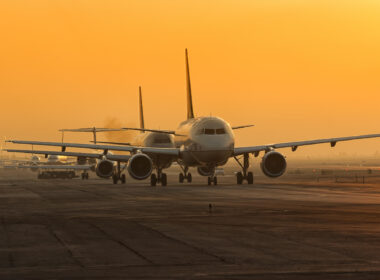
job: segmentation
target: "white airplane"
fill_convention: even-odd
[[[197,167],[200,174],[209,178],[207,183],[217,185],[216,167],[225,165],[229,158],[233,157],[239,164],[242,171],[236,173],[237,184],[241,184],[245,179],[250,185],[254,182],[253,173],[248,171],[250,153],[257,157],[260,152],[264,152],[261,163],[261,169],[266,176],[275,178],[285,173],[287,164],[285,158],[277,149],[288,148],[295,152],[301,146],[330,143],[331,147],[335,146],[337,142],[380,137],[380,134],[375,134],[312,140],[259,145],[257,146],[235,147],[235,139],[233,130],[243,128],[247,126],[231,127],[229,123],[219,117],[195,117],[193,107],[189,71],[188,54],[186,50],[187,113],[187,119],[180,124],[177,130],[173,131],[175,147],[171,148],[110,145],[50,142],[15,140],[7,141],[16,144],[26,144],[61,147],[62,152],[53,152],[52,154],[74,155],[74,152],[65,152],[67,148],[82,148],[103,150],[97,157],[103,157],[100,163],[108,161],[112,169],[113,165],[107,151],[127,151],[131,153],[128,160],[120,158],[120,155],[112,155],[114,160],[119,163],[124,160],[128,162],[128,171],[138,174],[142,178],[149,176],[154,165],[149,155],[173,157],[183,169],[183,173],[178,174],[180,183],[185,179],[191,182],[191,175],[188,171],[189,167]],[[49,151],[34,151],[34,153],[45,154]],[[8,152],[18,152],[23,151],[7,149]],[[166,132],[162,131],[145,129],[145,131]],[[243,156],[243,163],[240,162],[239,156]]]
[[[173,148],[175,147],[174,138],[175,133],[172,131],[164,131],[162,130],[158,131],[149,129],[145,129],[145,125],[143,109],[141,86],[139,88],[139,114],[140,128],[95,128],[63,129],[59,130],[62,132],[92,132],[94,137],[93,143],[109,144],[114,145],[120,145],[142,147]],[[139,180],[147,179],[150,175],[150,180],[152,187],[159,183],[163,186],[167,186],[167,174],[162,172],[165,169],[170,167],[172,163],[177,158],[170,155],[159,155],[155,153],[151,153],[147,152],[148,158],[152,161],[152,165],[150,165],[150,172],[144,169],[142,173],[139,170],[133,169],[131,165],[128,166],[128,171],[132,178]],[[97,132],[121,131],[125,131],[127,130],[137,130],[141,132],[129,143],[121,142],[97,141]],[[114,175],[113,180],[116,185],[118,177]],[[152,172],[156,169],[156,173]]]

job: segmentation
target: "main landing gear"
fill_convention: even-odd
[[[247,153],[243,155],[243,164],[241,164],[241,163],[237,157],[234,157],[235,159],[242,169],[242,172],[237,172],[236,174],[237,184],[242,184],[243,182],[243,180],[247,180],[248,184],[253,184],[254,180],[254,177],[252,172],[247,172],[249,167],[249,154]]]
[[[183,171],[183,173],[180,173],[179,176],[179,182],[182,183],[183,183],[185,179],[190,183],[192,182],[192,177],[191,173],[188,173],[188,168],[187,166],[183,167],[180,164],[180,166]]]
[[[151,186],[156,186],[157,183],[161,183],[161,186],[166,186],[167,184],[167,177],[166,173],[162,173],[162,169],[157,169],[157,175],[153,173],[152,175],[151,173]]]
[[[126,178],[125,174],[121,174],[122,171],[121,168],[119,160],[117,163],[117,169],[114,173],[112,177],[113,183],[116,184],[117,184],[120,179],[120,181],[123,185],[124,184],[126,183]]]

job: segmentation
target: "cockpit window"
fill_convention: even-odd
[[[216,129],[216,134],[225,134],[226,133],[224,128],[218,128],[220,129]]]
[[[211,135],[215,134],[215,129],[209,129],[205,128],[204,130],[204,134]]]

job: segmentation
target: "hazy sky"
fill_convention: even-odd
[[[156,0],[118,1],[76,0],[36,1],[6,0],[0,2],[0,89],[1,97],[0,118],[0,137],[59,140],[57,129],[105,125],[107,119],[113,119],[122,124],[138,125],[138,86],[142,85],[146,127],[172,129],[186,117],[184,49],[189,49],[195,115],[209,115],[220,116],[234,125],[253,124],[257,127],[236,132],[237,145],[250,145],[274,142],[371,133],[380,133],[379,119],[380,115],[380,2],[375,0],[310,1],[296,0],[166,1]],[[349,144],[338,144],[334,153],[371,153],[380,148],[380,140],[370,140]],[[304,155],[331,152],[327,144],[315,148],[302,148]],[[69,135],[68,140],[84,140],[90,137]]]

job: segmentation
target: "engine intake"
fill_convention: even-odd
[[[129,160],[128,169],[129,175],[135,179],[140,180],[142,180],[148,178],[151,174],[153,170],[153,164],[151,158],[145,154],[134,154]]]
[[[197,169],[198,173],[202,176],[210,176],[214,175],[215,169],[216,168],[212,168],[205,166],[201,166],[203,167],[198,167]]]
[[[274,178],[278,177],[284,174],[285,173],[287,164],[284,156],[280,153],[275,151],[271,151],[271,152],[266,153],[263,157],[260,165],[263,172],[266,176]]]
[[[99,162],[98,163],[96,166],[96,173],[99,177],[104,178],[110,178],[113,174],[114,170],[114,166],[115,167],[113,162],[108,160],[103,160]]]

